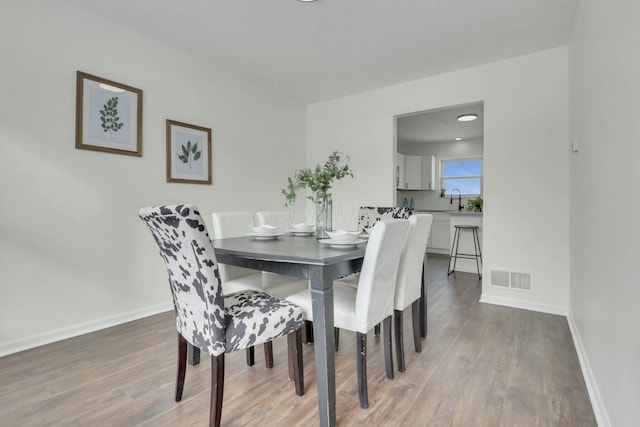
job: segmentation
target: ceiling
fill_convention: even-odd
[[[458,137],[465,141],[483,139],[484,133],[483,127],[484,119],[484,111],[482,102],[460,105],[407,115],[397,118],[397,144],[410,144],[444,142],[453,142]],[[476,114],[478,118],[472,121],[464,122],[458,121],[457,117],[464,114]]]
[[[568,44],[573,14],[577,0],[323,0],[307,3],[291,0],[65,0],[89,11],[152,38],[203,58],[230,72],[241,75],[306,104],[343,96],[552,48]]]

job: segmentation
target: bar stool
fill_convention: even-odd
[[[455,229],[449,262],[448,271],[448,275],[454,272],[456,264],[458,258],[475,259],[476,261],[478,275],[480,281],[482,277],[480,265],[482,262],[482,258],[478,233],[479,226],[475,225],[454,225]],[[460,235],[462,230],[470,230],[472,233],[474,244],[474,254],[459,253],[459,245]],[[453,268],[451,268],[451,262],[453,259]]]

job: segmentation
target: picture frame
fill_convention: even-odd
[[[77,70],[76,89],[76,148],[97,151],[141,157],[142,153],[142,108],[143,90],[83,72]]]
[[[212,184],[212,147],[211,130],[212,129],[167,119],[166,123],[167,153],[167,182],[177,183]]]

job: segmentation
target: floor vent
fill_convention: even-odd
[[[523,290],[532,290],[532,274],[529,272],[521,272],[501,270],[492,269],[490,272],[490,284],[497,287],[508,288]]]

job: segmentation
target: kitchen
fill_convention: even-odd
[[[482,248],[483,202],[482,196],[483,120],[483,102],[478,102],[405,115],[396,117],[396,205],[410,207],[415,212],[429,212],[434,217],[427,249],[427,253],[450,254],[456,225],[469,225],[478,226],[478,236]],[[459,253],[474,254],[474,241],[470,232],[463,231],[459,241]],[[459,258],[454,270],[473,273],[478,272],[475,259]]]

